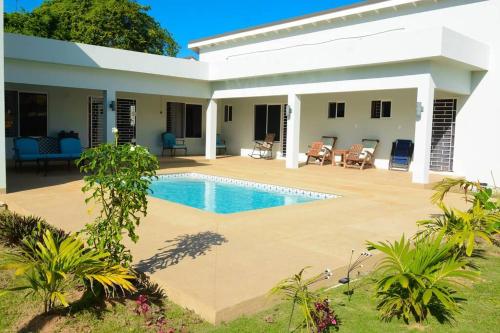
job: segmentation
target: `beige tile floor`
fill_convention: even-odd
[[[426,217],[437,209],[430,204],[431,190],[411,183],[411,173],[371,169],[363,171],[338,167],[310,165],[293,170],[285,169],[283,161],[254,160],[241,157],[223,157],[213,161],[207,161],[200,157],[162,159],[160,173],[193,171],[338,194],[343,197],[298,205],[272,208],[226,215],[220,215],[153,198],[149,202],[149,213],[139,228],[140,241],[130,245],[136,263],[151,274],[153,279],[162,285],[174,302],[194,310],[207,320],[215,323],[230,320],[244,313],[251,313],[273,303],[265,294],[276,282],[296,272],[304,266],[312,266],[310,273],[317,273],[328,267],[337,271],[332,284],[340,277],[348,261],[351,249],[364,251],[366,240],[390,240],[399,238],[402,233],[410,235],[416,230],[415,221]],[[51,223],[68,230],[76,231],[92,220],[91,216],[97,209],[85,205],[81,178],[76,170],[69,172],[62,167],[51,170],[46,178],[30,170],[20,172],[8,171],[9,193],[2,198],[15,211],[43,216]],[[452,196],[451,200],[458,202],[458,197]],[[439,180],[439,176],[433,175],[433,180]]]

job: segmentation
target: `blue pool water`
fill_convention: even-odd
[[[279,206],[284,206],[309,202],[317,200],[325,199],[294,193],[280,193],[280,190],[272,189],[258,188],[252,185],[251,186],[231,183],[214,179],[207,179],[181,175],[174,177],[161,177],[153,181],[150,187],[150,195],[154,197],[174,202],[207,211],[223,214],[227,214]],[[260,186],[272,186],[270,185],[260,184]],[[288,191],[281,189],[281,192]]]

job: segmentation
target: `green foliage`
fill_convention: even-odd
[[[49,230],[54,236],[56,242],[60,242],[68,236],[63,230],[53,227],[41,218],[33,216],[23,216],[7,210],[0,212],[0,242],[7,246],[23,246],[23,240],[27,238],[37,241],[41,241],[46,230]]]
[[[328,270],[311,278],[305,279],[303,276],[304,271],[309,267],[305,267],[298,273],[279,282],[276,286],[271,289],[270,294],[272,295],[276,294],[281,295],[287,300],[292,302],[292,309],[289,320],[288,327],[289,332],[295,308],[298,304],[302,319],[301,327],[306,329],[307,332],[312,332],[316,330],[315,311],[315,303],[321,301],[321,294],[310,290],[312,285],[331,276],[331,274]]]
[[[436,193],[432,196],[432,201],[437,204],[443,212],[443,214],[427,220],[418,221],[416,224],[424,228],[417,233],[417,237],[427,237],[437,233],[443,233],[448,241],[456,245],[462,253],[464,251],[467,256],[471,256],[476,246],[476,239],[482,239],[491,245],[499,231],[500,223],[500,208],[499,201],[494,196],[494,192],[492,189],[483,187],[478,182],[470,182],[463,179],[458,179],[446,178],[435,186]],[[464,198],[471,206],[467,211],[463,211],[456,209],[447,207],[443,201],[447,193],[454,187],[458,187],[464,191]]]
[[[135,232],[135,228],[139,225],[141,217],[147,215],[147,199],[148,189],[152,179],[156,174],[158,166],[157,158],[144,147],[131,145],[104,144],[97,147],[86,150],[78,162],[81,171],[87,174],[84,178],[85,185],[81,190],[89,194],[85,202],[94,201],[101,209],[100,214],[92,224],[88,224],[84,231],[88,236],[88,244],[97,249],[110,253],[112,262],[128,266],[132,260],[132,256],[122,243],[123,233],[127,233],[129,238],[134,242],[138,241],[138,236]]]
[[[132,0],[46,0],[31,12],[5,13],[5,31],[16,33],[103,46],[156,54],[175,56],[179,50],[179,46],[168,31],[160,26],[158,22],[148,14],[150,7],[142,5]]]
[[[73,281],[78,280],[89,284],[91,289],[96,282],[103,287],[106,292],[112,291],[117,287],[123,290],[134,291],[135,289],[130,280],[134,278],[127,269],[119,265],[110,265],[108,259],[110,254],[92,249],[86,249],[83,242],[75,235],[69,236],[59,244],[55,241],[51,232],[46,229],[42,242],[38,241],[34,242],[26,238],[23,242],[25,247],[16,252],[12,252],[7,255],[0,269],[15,270],[15,275],[21,279],[21,285],[8,290],[14,291],[19,290],[28,290],[29,294],[38,295],[43,299],[45,312],[50,311],[58,301],[65,306],[69,306],[66,297],[66,291]]]
[[[449,322],[459,310],[459,303],[463,300],[457,296],[454,287],[461,279],[474,279],[479,273],[464,269],[468,262],[459,257],[455,252],[454,244],[443,242],[443,236],[434,236],[417,238],[413,244],[403,236],[400,240],[393,243],[387,242],[372,243],[368,242],[369,246],[380,251],[385,255],[376,270],[381,276],[376,283],[378,303],[377,308],[382,319],[388,322],[395,317],[402,319],[407,323],[413,318],[417,322],[422,322],[427,319],[429,314],[433,316],[440,322]]]

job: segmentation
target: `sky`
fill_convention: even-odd
[[[311,13],[357,2],[361,0],[214,0],[210,1],[204,0],[139,0],[138,2],[151,7],[150,13],[165,28],[172,34],[181,47],[178,57],[182,57],[194,55],[187,47],[188,41],[235,30]],[[23,9],[30,11],[44,1],[42,0],[4,0],[5,12],[16,11],[16,2],[18,10]]]

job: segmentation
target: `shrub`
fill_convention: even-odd
[[[288,327],[289,332],[295,308],[298,305],[302,318],[301,327],[305,328],[308,332],[327,332],[331,326],[338,327],[338,320],[329,307],[327,309],[320,305],[326,301],[321,298],[321,293],[311,291],[310,287],[322,280],[330,278],[332,274],[328,269],[324,272],[308,279],[304,279],[303,274],[307,267],[302,269],[299,273],[292,276],[279,282],[275,287],[271,289],[270,293],[282,295],[287,300],[292,301],[292,309],[289,320]]]
[[[16,246],[24,246],[23,240],[28,237],[35,241],[41,241],[46,230],[49,230],[52,234],[57,244],[58,243],[65,239],[68,235],[62,230],[54,227],[41,218],[33,216],[23,216],[10,211],[4,211],[0,213],[0,242],[9,247]]]
[[[500,226],[500,206],[498,200],[494,196],[494,190],[486,188],[475,182],[470,182],[463,179],[454,179],[446,178],[435,186],[436,193],[432,196],[432,201],[437,204],[443,212],[443,214],[432,219],[419,221],[416,223],[424,228],[417,233],[417,237],[427,237],[437,233],[443,233],[448,241],[456,245],[461,253],[465,252],[466,256],[471,256],[474,250],[477,239],[482,239],[488,243],[492,244]],[[471,204],[471,207],[465,211],[447,207],[443,201],[446,195],[452,188],[457,186],[464,191],[464,198],[467,203]]]
[[[130,280],[134,278],[127,269],[119,265],[109,265],[108,260],[109,254],[98,250],[85,248],[84,244],[76,235],[72,235],[63,240],[60,244],[57,244],[51,232],[46,230],[41,241],[33,242],[27,239],[23,240],[24,247],[19,250],[7,254],[0,269],[15,269],[15,274],[21,281],[19,286],[8,290],[29,290],[28,294],[37,295],[43,299],[45,313],[50,311],[58,301],[65,306],[69,306],[66,297],[66,291],[75,280],[86,283],[92,288],[95,282],[102,286],[107,293],[113,290],[117,287],[129,291],[135,290]]]
[[[395,317],[402,318],[407,324],[412,318],[417,322],[423,322],[429,314],[437,318],[439,322],[448,322],[459,309],[459,304],[463,299],[459,298],[453,288],[453,284],[459,283],[457,279],[473,279],[479,273],[464,269],[468,262],[461,259],[455,252],[454,244],[443,242],[443,235],[417,238],[413,244],[403,236],[400,240],[393,243],[387,242],[372,243],[368,242],[369,246],[382,252],[385,256],[377,267],[377,271],[381,276],[376,283],[377,290],[376,295],[379,301],[377,308],[383,320],[389,321]]]
[[[105,144],[86,150],[78,162],[81,171],[87,174],[84,178],[85,184],[82,191],[90,194],[86,201],[87,203],[92,200],[100,206],[101,211],[94,223],[87,225],[84,231],[88,237],[88,244],[97,249],[110,253],[110,258],[113,262],[128,266],[132,260],[132,256],[122,243],[123,233],[127,233],[129,238],[134,242],[138,241],[138,236],[135,232],[135,228],[140,222],[140,217],[147,215],[147,196],[152,177],[156,175],[158,164],[157,158],[144,147],[127,144],[118,146],[118,135],[115,128],[116,144]]]

